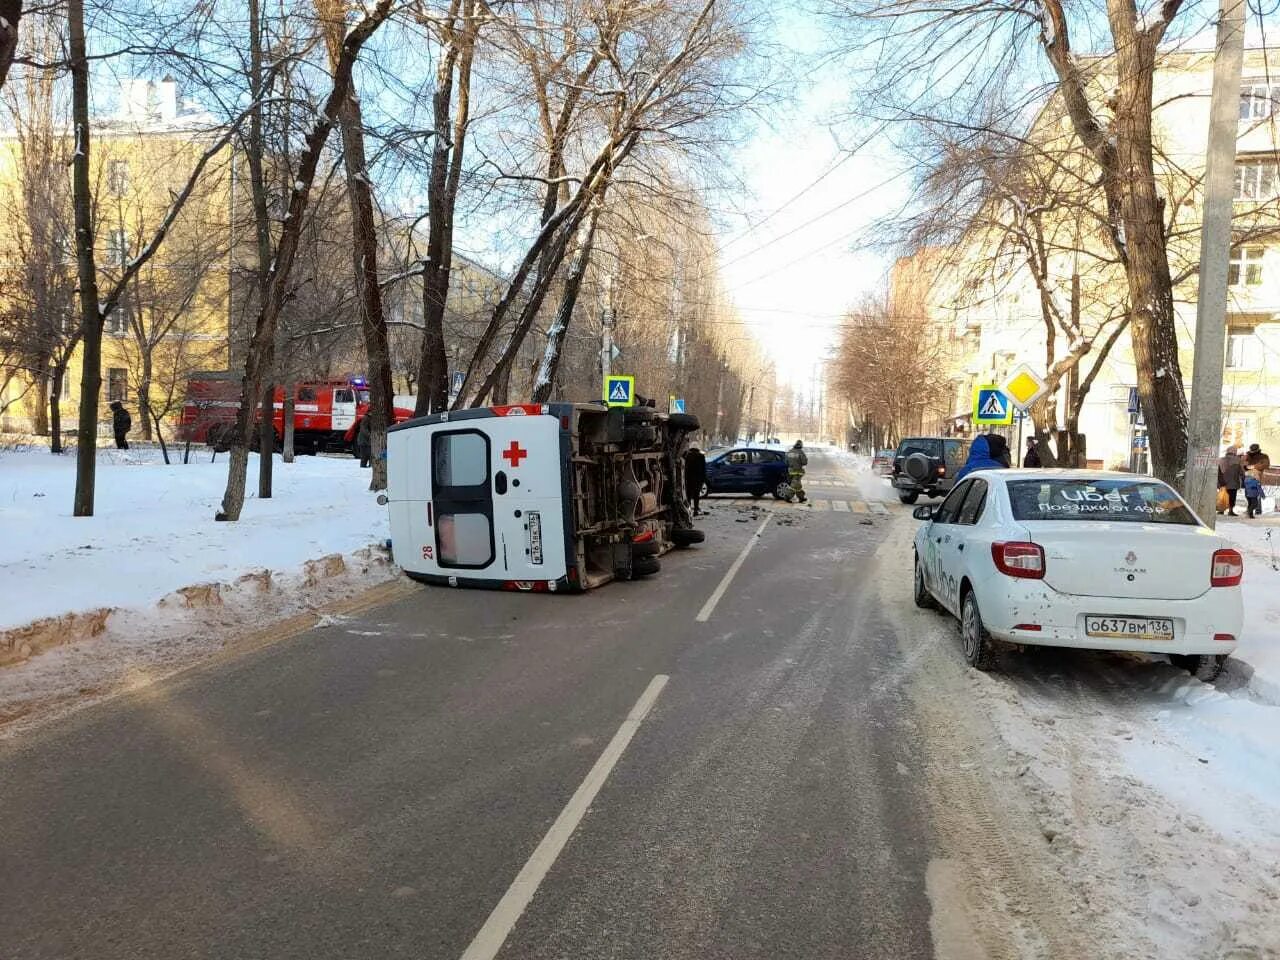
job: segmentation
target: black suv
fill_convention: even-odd
[[[953,438],[931,437],[915,437],[901,440],[895,452],[892,467],[892,485],[898,492],[902,504],[913,504],[922,493],[930,497],[942,496],[952,489],[955,475],[967,460],[968,441]]]

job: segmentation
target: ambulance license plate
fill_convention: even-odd
[[[1174,639],[1174,627],[1172,619],[1162,618],[1126,617],[1085,615],[1086,634],[1091,637],[1122,639],[1150,640],[1169,641]]]
[[[536,511],[531,511],[526,514],[529,539],[529,546],[530,562],[535,565],[541,565],[543,561],[543,546],[540,513]]]

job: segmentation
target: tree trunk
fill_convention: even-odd
[[[23,0],[0,0],[0,88],[4,83],[15,55],[19,37],[19,25],[23,8]]]
[[[148,347],[144,347],[142,354],[142,379],[138,386],[138,405],[142,426],[142,440],[147,441],[152,440],[152,419],[150,399],[150,391],[153,368],[152,350]]]
[[[258,495],[260,499],[272,499],[273,466],[274,460],[273,455],[275,442],[274,423],[274,385],[268,377],[262,387],[259,406],[258,429],[259,473],[259,488]]]
[[[290,383],[285,385],[285,395],[283,405],[283,417],[282,462],[287,463],[293,463],[295,455],[294,444],[294,411],[296,388],[296,383]]]
[[[372,184],[367,168],[362,113],[354,81],[339,109],[338,124],[343,143],[343,160],[352,219],[354,276],[361,317],[361,329],[365,346],[370,403],[366,416],[370,417],[371,490],[383,490],[387,487],[386,432],[394,418],[393,389],[387,328],[379,279],[377,227],[374,212]],[[341,52],[341,31],[343,24],[343,4],[337,0],[316,0],[317,8],[324,20],[331,65],[335,67]]]
[[[83,339],[81,389],[77,437],[77,462],[73,514],[78,517],[92,516],[94,511],[99,393],[101,389],[101,354],[103,319],[100,310],[94,249],[93,197],[90,180],[90,116],[89,67],[86,48],[83,0],[68,0],[67,9],[69,36],[69,67],[72,77],[72,114],[75,137],[75,152],[72,163],[72,187],[80,313]]]
[[[51,379],[50,392],[48,396],[49,409],[50,453],[59,454],[63,453],[62,438],[62,427],[60,406],[62,389],[67,365],[63,362],[54,364],[51,371]]]
[[[545,403],[551,396],[563,351],[564,343],[585,273],[590,261],[596,228],[600,212],[600,204],[593,206],[583,231],[582,238],[566,277],[561,301],[551,328],[548,332],[543,358],[535,376],[531,400],[536,403]]]
[[[443,326],[450,279],[454,217],[469,120],[469,97],[475,37],[475,0],[452,0],[449,13],[449,42],[437,68],[436,87],[433,97],[433,137],[432,160],[428,186],[428,240],[423,279],[424,333],[418,373],[419,390],[415,407],[415,416],[448,409],[450,386]],[[458,96],[457,110],[452,122],[455,71]]]
[[[166,465],[170,464],[170,460],[165,439],[163,435],[163,428],[162,423],[159,417],[152,413],[152,417],[155,425],[155,435],[159,443],[162,453],[163,460]]]
[[[35,389],[38,395],[38,401],[33,408],[33,432],[38,436],[47,436],[49,428],[49,416],[50,382],[48,358],[42,356],[38,370],[33,377]]]
[[[1156,41],[1135,33],[1131,42],[1124,43],[1124,34],[1117,32],[1117,68],[1119,76],[1115,122],[1118,164],[1109,182],[1117,194],[1124,226],[1132,337],[1139,392],[1148,428],[1153,473],[1171,484],[1185,466],[1188,410],[1178,355],[1172,286],[1164,227],[1164,201],[1157,193],[1152,160],[1152,92]],[[1109,7],[1118,7],[1121,0],[1109,0]]]

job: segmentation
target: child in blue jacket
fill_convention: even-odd
[[[1262,515],[1262,499],[1264,495],[1264,491],[1260,475],[1261,471],[1251,470],[1246,475],[1244,482],[1244,490],[1247,502],[1247,517],[1251,518]]]

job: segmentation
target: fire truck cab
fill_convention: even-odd
[[[608,409],[600,404],[553,403],[508,405],[433,414],[397,425],[388,431],[388,502],[394,559],[411,578],[434,584],[530,591],[581,591],[617,578],[632,579],[658,572],[661,554],[702,541],[686,502],[683,457],[698,422],[694,416],[658,413],[650,407]]]

